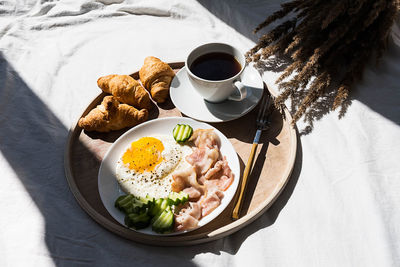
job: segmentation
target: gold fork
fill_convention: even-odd
[[[270,126],[269,117],[271,113],[270,103],[272,98],[268,90],[263,96],[261,100],[261,104],[259,110],[256,121],[257,129],[248,161],[244,171],[240,191],[239,196],[235,206],[232,213],[232,218],[235,220],[239,218],[242,205],[244,198],[245,191],[247,186],[248,178],[251,171],[254,159],[255,154],[259,141],[261,134],[262,130],[267,130]]]

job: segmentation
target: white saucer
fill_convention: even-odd
[[[257,104],[261,98],[264,90],[263,81],[257,70],[251,66],[247,66],[241,76],[241,80],[247,91],[247,97],[241,101],[235,101],[229,100],[219,103],[211,103],[204,100],[192,86],[188,78],[186,68],[184,67],[178,72],[171,82],[170,93],[171,100],[180,111],[186,115],[200,121],[209,122],[222,122],[236,119],[250,112]]]

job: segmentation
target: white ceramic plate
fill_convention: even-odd
[[[170,92],[171,99],[175,106],[184,114],[197,120],[208,122],[222,122],[236,119],[250,112],[257,104],[260,100],[262,96],[264,88],[263,80],[256,69],[250,65],[246,67],[241,76],[241,80],[247,91],[247,97],[241,101],[235,101],[229,100],[219,103],[211,103],[204,100],[192,86],[188,78],[186,68],[184,67],[177,73],[171,83]]]
[[[116,165],[118,160],[130,145],[134,141],[142,137],[158,134],[172,135],[172,130],[178,123],[191,125],[192,129],[213,129],[218,135],[221,141],[221,146],[220,150],[223,156],[225,156],[234,175],[234,180],[230,187],[224,193],[224,197],[221,202],[221,205],[215,209],[212,213],[206,216],[199,221],[199,227],[203,226],[217,217],[228,205],[234,196],[238,186],[240,177],[240,169],[239,160],[237,154],[229,140],[218,130],[208,124],[196,121],[189,118],[177,117],[171,117],[152,120],[141,124],[129,130],[115,141],[106,154],[101,163],[98,175],[98,188],[101,199],[105,207],[112,217],[124,226],[124,214],[114,207],[114,202],[119,196],[124,194],[115,178]],[[148,228],[136,231],[152,235],[162,235],[153,232],[149,226]],[[173,235],[185,233],[186,232],[176,232],[167,235]]]

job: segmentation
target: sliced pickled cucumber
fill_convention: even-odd
[[[150,214],[152,217],[156,216],[162,212],[167,208],[168,204],[168,203],[167,199],[161,198],[156,200],[154,205],[152,209],[149,210]]]
[[[127,226],[131,228],[140,229],[145,228],[151,224],[154,231],[161,233],[165,233],[170,231],[173,229],[174,219],[174,215],[171,206],[186,202],[189,196],[185,193],[182,192],[178,193],[173,193],[167,198],[154,199],[148,196],[144,197],[136,197],[131,194],[120,196],[115,202],[115,207],[125,213],[125,219],[124,221]]]
[[[178,142],[184,142],[188,140],[191,136],[193,132],[193,130],[191,126],[189,125],[181,124],[177,124],[173,130],[173,135],[174,139]]]
[[[152,206],[152,204],[153,200],[149,198],[137,198],[132,195],[133,194],[129,194],[127,195],[121,196],[117,199],[114,206],[126,214],[135,213],[140,213],[144,212],[148,208]]]
[[[168,208],[169,208],[168,200],[166,199],[162,199],[162,200],[159,206],[158,207],[157,211],[154,213],[152,214],[155,214],[151,220],[151,224],[152,223],[157,220],[157,219],[163,212],[164,211]]]
[[[149,197],[148,195],[145,197],[138,197],[137,200],[143,203],[147,208],[151,208],[154,204],[155,200],[154,197]]]
[[[161,209],[161,205],[163,201],[163,198],[159,198],[161,199],[156,199],[153,206],[149,209],[149,215],[152,217],[156,216],[156,215],[162,211]]]
[[[182,191],[178,193],[176,192],[174,192],[170,193],[167,200],[169,205],[177,205],[186,203],[188,200],[188,194]]]
[[[131,194],[127,194],[129,195],[123,195],[117,198],[117,200],[115,202],[115,207],[120,210],[123,211],[124,209],[123,210],[124,205],[126,207],[134,198],[135,197]]]
[[[150,225],[150,216],[146,213],[148,212],[144,212],[139,214],[134,213],[128,214],[125,217],[125,223],[128,227],[132,228],[139,229],[145,228]]]
[[[145,212],[147,208],[147,204],[144,203],[136,199],[135,198],[132,202],[132,204],[130,212],[126,212],[127,214],[130,213],[140,213]]]
[[[174,215],[172,211],[170,206],[167,206],[167,207],[160,215],[156,217],[156,219],[152,224],[152,230],[158,233],[166,233],[170,232],[173,228],[174,224]]]

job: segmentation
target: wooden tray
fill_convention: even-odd
[[[263,132],[256,155],[254,167],[250,178],[240,220],[232,221],[231,215],[235,201],[238,195],[238,190],[232,202],[216,219],[204,226],[191,232],[175,236],[151,236],[131,230],[121,225],[111,217],[103,205],[98,192],[98,170],[103,157],[110,146],[125,130],[108,133],[94,133],[84,132],[76,123],[70,130],[64,160],[66,177],[73,194],[80,205],[94,220],[107,229],[125,238],[142,243],[163,246],[176,246],[197,244],[212,241],[229,235],[239,230],[253,221],[269,208],[282,191],[290,177],[295,161],[297,142],[296,130],[290,125],[291,117],[286,109],[284,118],[277,110],[272,113],[272,128],[267,131]],[[250,152],[256,128],[255,123],[258,107],[235,121],[211,124],[228,137],[236,150],[240,159],[241,169],[242,174]],[[174,106],[169,99],[166,103],[153,108],[150,114],[150,119],[172,116],[184,116]],[[84,116],[101,101],[106,94],[102,93],[92,101],[82,115]],[[169,63],[176,72],[184,66],[184,62]],[[138,72],[131,74],[133,78],[138,79]]]

